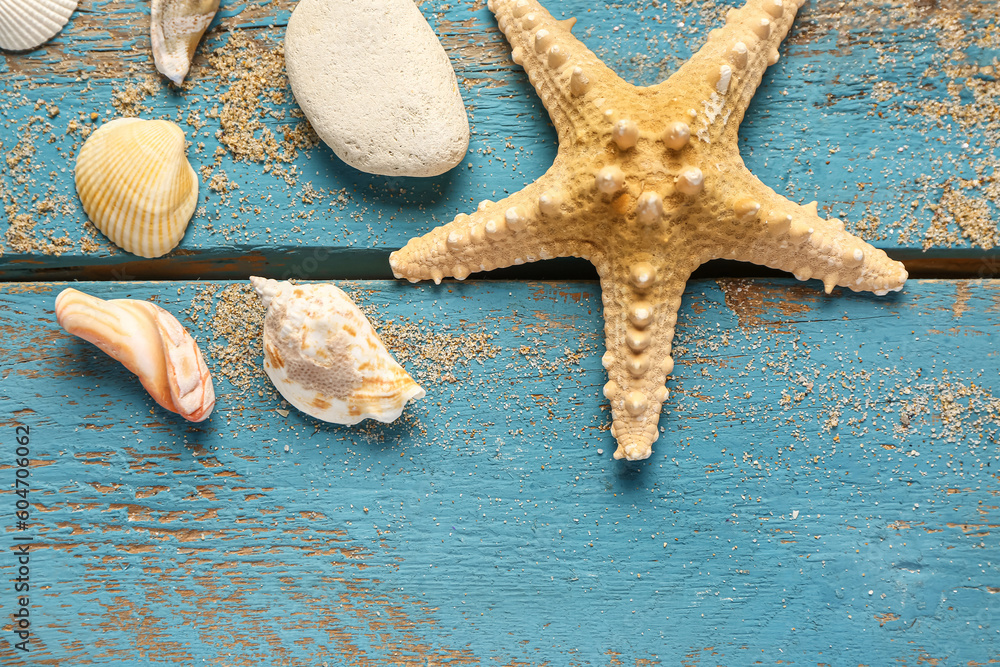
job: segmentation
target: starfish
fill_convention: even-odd
[[[588,259],[598,270],[604,306],[606,349],[602,362],[610,378],[602,391],[612,407],[611,432],[619,444],[614,458],[647,459],[658,436],[659,413],[668,395],[665,380],[674,368],[671,346],[682,294],[692,270],[712,258],[737,259],[791,272],[799,279],[821,278],[828,294],[836,285],[883,294],[900,289],[908,276],[903,265],[845,230],[841,220],[819,218],[816,202],[801,206],[774,192],[747,169],[739,153],[737,130],[767,67],[778,61],[778,49],[804,0],[750,0],[742,8],[729,10],[724,27],[711,31],[707,43],[662,84],[640,88],[623,81],[570,33],[576,19],[557,20],[535,0],[488,0],[511,47],[514,62],[523,66],[557,130],[559,146],[553,165],[542,177],[500,202],[483,201],[472,215],[460,215],[389,256],[396,278],[441,280],[448,275],[460,280],[475,272],[556,257],[573,256]]]

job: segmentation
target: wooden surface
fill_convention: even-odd
[[[206,283],[84,283],[79,289],[105,297],[153,298],[187,323],[209,354],[219,400],[211,421],[193,426],[158,408],[129,374],[95,348],[60,331],[51,311],[58,284],[7,285],[0,293],[9,320],[0,349],[5,452],[17,424],[30,424],[32,443],[33,618],[38,646],[30,664],[135,664],[143,658],[186,664],[259,665],[372,664],[780,664],[984,664],[995,655],[1000,624],[996,546],[1000,416],[1000,357],[988,340],[1000,334],[1000,282],[914,282],[895,298],[821,294],[791,281],[694,281],[685,295],[668,411],[652,459],[635,465],[614,462],[602,387],[600,298],[593,283],[476,283],[436,287],[383,283],[343,284],[377,318],[388,343],[429,392],[395,425],[348,429],[315,422],[281,402],[259,372],[238,389],[220,351],[228,306],[206,308]],[[211,284],[215,305],[249,290],[245,283]],[[260,309],[250,309],[245,334],[258,342]],[[3,642],[5,665],[24,660]],[[446,352],[431,364],[427,346]],[[247,360],[259,367],[259,341]]]
[[[744,160],[763,181],[798,202],[812,201],[918,273],[954,279],[909,282],[901,293],[882,299],[780,278],[697,280],[688,285],[675,342],[676,365],[653,459],[632,465],[611,460],[599,291],[587,264],[554,260],[474,282],[416,286],[389,281],[388,253],[442,221],[520,188],[546,170],[555,154],[555,135],[523,72],[514,65],[484,1],[419,2],[453,61],[472,124],[471,150],[462,166],[434,180],[360,175],[310,139],[284,78],[280,44],[292,1],[224,3],[182,91],[164,84],[150,64],[147,4],[133,0],[84,0],[63,33],[34,53],[0,55],[0,292],[0,479],[5,558],[0,564],[0,665],[750,665],[987,665],[1000,661],[999,501],[1000,357],[990,336],[1000,334],[997,164],[1000,159],[1000,20],[994,1],[934,2],[911,0],[806,4],[739,133]],[[392,351],[429,392],[395,424],[340,428],[315,422],[282,402],[260,370],[259,319],[247,275],[338,280],[368,311]],[[200,207],[177,251],[156,261],[118,251],[86,222],[73,188],[74,157],[90,129],[121,114],[174,119],[188,132],[192,165],[202,174]],[[103,280],[75,286],[102,297],[154,299],[191,327],[212,368],[220,401],[210,421],[192,426],[157,407],[128,372],[54,323],[55,280]],[[663,79],[696,48],[734,2],[549,0],[554,14],[580,17],[575,33],[625,79],[649,85]],[[15,537],[31,535],[31,653],[15,649]],[[30,426],[30,525],[15,527],[16,426]],[[747,268],[718,263],[710,273],[730,276]]]
[[[84,0],[69,26],[46,47],[26,55],[0,55],[4,116],[3,151],[20,156],[0,164],[1,194],[9,221],[19,221],[2,239],[0,266],[8,278],[56,277],[145,278],[242,277],[248,267],[259,273],[315,277],[392,278],[385,260],[389,252],[484,199],[499,199],[545,172],[555,155],[555,135],[522,70],[510,61],[508,48],[484,2],[427,0],[420,4],[453,59],[474,132],[468,157],[461,167],[434,179],[392,178],[364,175],[341,163],[325,146],[311,144],[281,67],[280,46],[291,3],[255,1],[226,6],[204,42],[183,91],[165,84],[152,67],[147,34],[147,5],[136,0]],[[1000,158],[1000,132],[996,118],[1000,48],[995,2],[929,3],[915,1],[850,4],[817,1],[804,6],[775,66],[769,70],[741,129],[744,161],[764,182],[798,202],[817,200],[823,214],[842,217],[853,230],[902,259],[992,259],[991,275],[999,275],[995,165]],[[170,257],[146,262],[114,247],[84,221],[71,176],[76,153],[90,129],[119,115],[169,118],[182,123],[192,144],[191,161],[203,174],[201,204],[179,248]],[[555,14],[581,18],[575,33],[625,79],[644,85],[659,82],[698,47],[733,2],[627,2],[598,7],[584,0],[552,0]],[[583,263],[566,266],[564,275],[592,275]],[[298,129],[297,140],[281,138]]]

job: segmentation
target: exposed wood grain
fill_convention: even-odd
[[[335,266],[372,267],[339,275],[389,277],[384,261],[373,264],[366,252],[386,253],[485,198],[497,199],[533,180],[552,163],[555,138],[544,112],[482,2],[426,0],[420,6],[446,45],[460,79],[474,134],[466,163],[434,180],[367,176],[341,164],[325,146],[309,146],[280,65],[280,45],[291,2],[244,2],[225,8],[209,33],[183,91],[166,86],[152,69],[145,30],[147,6],[134,0],[86,0],[65,31],[45,48],[27,55],[0,55],[0,102],[4,107],[0,193],[7,219],[0,222],[0,270],[6,279],[28,279],[49,268],[67,271],[135,262],[85,223],[71,179],[75,155],[91,128],[121,114],[173,118],[183,124],[193,145],[190,157],[203,174],[202,203],[179,249],[170,257],[205,266],[204,277],[250,253],[257,260],[302,264],[317,250],[346,259]],[[973,255],[974,261],[996,261],[998,184],[994,172],[1000,153],[1000,84],[996,72],[1000,41],[992,2],[942,3],[875,1],[860,5],[817,1],[804,6],[778,64],[767,75],[741,130],[745,162],[767,183],[796,201],[818,200],[824,214],[843,216],[850,228],[902,259],[916,255],[947,271],[945,259]],[[653,3],[628,2],[597,6],[582,0],[549,0],[556,15],[579,15],[579,36],[625,78],[640,83],[657,83],[702,43],[708,31],[719,23],[729,2]],[[235,89],[239,75],[265,75],[268,87],[246,110],[258,124],[257,140],[269,131],[278,141],[271,156],[237,150],[225,121],[226,93]],[[278,58],[277,71],[262,65],[263,53]],[[233,78],[225,63],[241,63]]]
[[[209,356],[220,401],[210,421],[195,426],[159,409],[129,374],[90,345],[64,334],[53,321],[52,303],[62,284],[1,285],[0,440],[8,453],[15,424],[31,425],[33,665],[111,665],[153,662],[231,665],[482,665],[989,664],[1000,640],[998,543],[1000,396],[1000,281],[914,281],[891,299],[821,291],[789,280],[692,281],[685,295],[676,344],[677,367],[654,458],[633,465],[613,461],[602,387],[600,297],[595,283],[485,282],[422,287],[378,282],[343,284],[373,316],[388,345],[429,392],[394,425],[345,429],[315,422],[281,403],[259,371],[259,309],[244,307],[244,283],[107,283],[75,285],[103,297],[152,298],[186,322]],[[13,455],[3,454],[1,503],[12,504]],[[0,663],[27,664],[11,647],[6,619]],[[12,560],[2,560],[0,579],[12,578]],[[6,545],[16,532],[5,518]],[[236,313],[244,328],[226,328]]]
[[[149,298],[178,314],[202,343],[220,400],[211,421],[193,426],[158,408],[126,370],[56,326],[50,307],[61,285],[27,281],[0,286],[0,482],[5,548],[19,535],[31,534],[32,652],[26,656],[13,643],[14,558],[0,560],[3,665],[483,665],[992,664],[1000,653],[1000,540],[1000,352],[1000,257],[997,242],[1000,142],[1000,34],[993,0],[810,2],[804,9],[740,130],[745,161],[765,182],[797,201],[812,200],[921,274],[986,280],[914,281],[888,299],[819,290],[787,280],[700,280],[688,285],[674,351],[677,365],[653,458],[637,465],[613,462],[603,385],[601,300],[594,282],[347,283],[395,353],[429,392],[395,424],[346,429],[317,423],[283,403],[260,372],[259,311],[245,283],[131,282],[138,278],[279,277],[388,277],[387,252],[485,198],[499,198],[541,175],[554,158],[555,133],[481,0],[418,2],[452,57],[473,127],[472,148],[463,166],[434,180],[398,179],[359,175],[313,141],[284,80],[280,44],[292,1],[250,0],[222,7],[182,91],[167,86],[153,73],[146,29],[148,5],[137,0],[84,0],[66,29],[40,51],[0,55],[0,279],[99,278],[117,282],[77,286],[101,296]],[[162,260],[142,261],[111,246],[83,217],[73,186],[74,157],[92,128],[119,115],[172,118],[184,126],[202,179],[202,203],[180,248]],[[680,2],[548,0],[555,14],[580,17],[576,33],[623,77],[641,84],[657,83],[685,59],[737,0]],[[31,426],[31,524],[20,533],[13,522],[14,427]],[[496,276],[591,275],[581,262],[549,262]],[[719,262],[704,275],[735,275],[740,268]]]

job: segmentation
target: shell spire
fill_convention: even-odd
[[[265,309],[270,308],[271,300],[281,292],[283,285],[291,285],[289,283],[253,276],[250,279],[251,284],[260,298]]]
[[[192,422],[199,422],[208,418],[214,408],[215,396],[211,377],[197,344],[175,317],[163,308],[149,302],[129,299],[104,300],[67,287],[56,299],[55,311],[59,324],[68,332],[92,343],[138,376],[143,386],[158,404]]]
[[[251,282],[266,308],[263,339],[265,371],[281,395],[296,408],[320,420],[352,426],[368,417],[388,423],[398,418],[409,401],[425,397],[425,392],[393,358],[365,316],[343,291],[331,284],[320,283],[303,285],[252,277]]]

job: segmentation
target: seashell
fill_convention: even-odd
[[[145,301],[127,299],[103,300],[68,287],[56,298],[55,311],[59,324],[68,332],[92,343],[138,376],[143,386],[158,404],[192,422],[204,421],[214,409],[215,397],[211,377],[197,344],[175,317],[161,307]]]
[[[170,251],[179,243],[196,208],[199,186],[198,178],[186,157],[184,131],[171,121],[119,118],[104,124],[87,139],[79,153],[76,166],[76,188],[84,209],[92,221],[107,237],[124,250],[146,258],[160,257]]]
[[[425,392],[393,358],[365,316],[344,292],[330,284],[298,285],[255,277],[250,278],[266,309],[263,338],[265,371],[283,397],[298,409],[320,420],[351,426],[368,417],[388,423],[397,419],[408,401],[425,397]]]
[[[59,32],[68,21],[78,4],[78,0],[0,0],[0,49],[12,51],[25,51],[33,49],[47,41]]]
[[[200,41],[219,7],[219,0],[153,0],[151,6],[151,42],[156,69],[177,85],[181,85],[190,68],[191,60]]]

